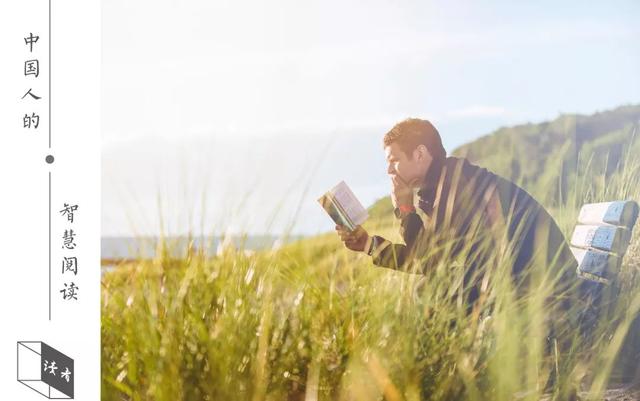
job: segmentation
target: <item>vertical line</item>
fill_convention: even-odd
[[[51,245],[52,241],[51,218],[51,172],[49,172],[49,176],[48,207],[48,217],[49,239],[48,255],[49,279],[49,319],[51,322],[51,250],[52,246]]]
[[[52,121],[52,115],[51,111],[52,107],[51,105],[52,101],[51,96],[51,90],[52,84],[51,80],[52,76],[52,69],[51,46],[52,41],[51,38],[51,20],[52,22],[51,13],[51,0],[49,0],[48,5],[49,5],[48,12],[48,16],[49,22],[48,27],[49,33],[48,37],[49,41],[49,66],[48,64],[49,70],[49,94],[48,98],[49,114],[48,118],[49,118],[48,130],[49,142],[49,149],[51,149],[52,144],[51,135],[52,127],[51,129]]]

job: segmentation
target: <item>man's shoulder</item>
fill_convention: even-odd
[[[466,186],[473,184],[484,186],[489,185],[489,183],[501,178],[499,176],[485,168],[472,163],[467,158],[456,157],[450,156],[445,159],[444,164],[444,168],[445,172],[444,177],[446,181],[460,185]]]
[[[477,165],[471,162],[467,159],[463,157],[447,156],[444,161],[444,167],[448,169],[453,170],[457,168],[466,171],[481,171],[486,172],[492,174],[490,171],[483,167]]]
[[[526,192],[525,190],[515,183],[508,179],[484,167],[474,164],[465,158],[452,156],[446,158],[444,165],[447,171],[446,175],[451,179],[457,175],[461,175],[462,183],[469,184],[469,181],[473,181],[479,184],[487,185],[495,183],[500,186],[518,189]]]
[[[512,181],[497,174],[485,168],[472,163],[468,159],[459,157],[447,157],[444,163],[446,171],[444,178],[446,183],[450,190],[454,187],[459,190],[470,192],[477,194],[487,191],[493,192],[495,188],[502,198],[517,198],[521,201],[537,204],[537,201],[524,189]]]

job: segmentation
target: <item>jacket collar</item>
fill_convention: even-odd
[[[424,180],[420,188],[417,193],[419,198],[419,205],[422,210],[429,213],[432,208],[438,184],[446,159],[434,159],[426,172]]]

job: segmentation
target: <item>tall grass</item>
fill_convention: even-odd
[[[630,378],[630,369],[638,365],[637,319],[640,308],[640,241],[637,229],[617,280],[608,289],[611,302],[604,308],[595,326],[589,329],[589,342],[579,330],[564,334],[561,343],[547,340],[549,327],[578,313],[575,307],[564,316],[552,313],[548,301],[559,273],[540,270],[532,274],[529,293],[522,297],[509,279],[508,263],[493,263],[485,273],[486,291],[472,314],[454,296],[465,272],[464,267],[445,258],[434,264],[426,275],[398,272],[372,266],[369,256],[346,251],[333,233],[250,254],[231,249],[214,256],[192,248],[184,258],[173,258],[167,244],[158,250],[155,259],[132,262],[104,275],[102,297],[102,397],[106,400],[420,400],[452,400],[567,399],[575,388],[597,399],[612,381]],[[582,203],[620,199],[640,200],[640,165],[631,159],[597,193],[589,183],[598,167],[590,165],[563,205],[552,212],[567,236]],[[398,240],[397,226],[387,220],[372,220],[365,229]]]

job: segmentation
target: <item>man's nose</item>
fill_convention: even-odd
[[[388,166],[387,173],[390,174],[394,174],[395,172],[395,170],[391,164]]]

